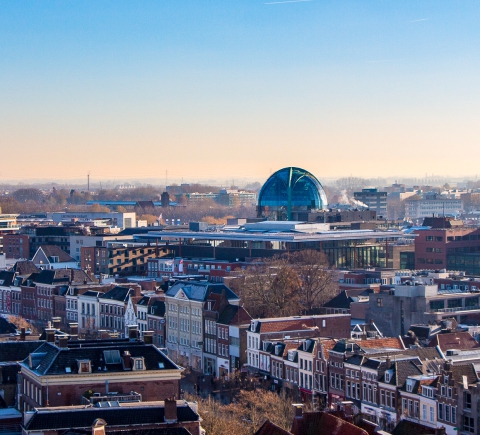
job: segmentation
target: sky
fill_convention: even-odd
[[[475,160],[480,143],[480,3],[476,0],[376,0],[286,0],[176,0],[172,1],[74,0],[1,0],[0,9],[0,180],[26,181],[32,178],[64,180],[85,177],[90,171],[92,180],[146,178],[164,181],[208,179],[266,179],[273,172],[285,166],[300,166],[322,179],[349,176],[369,177],[442,175],[456,177],[480,174]]]

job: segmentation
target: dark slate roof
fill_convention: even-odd
[[[41,245],[39,249],[41,249],[49,260],[50,261],[52,262],[52,257],[56,256],[59,260],[59,262],[73,262],[77,261],[59,247],[55,245]]]
[[[148,306],[150,299],[151,299],[150,296],[144,296],[140,298],[136,304],[142,306]]]
[[[108,408],[98,408],[94,407],[86,408],[71,407],[70,409],[41,408],[33,412],[33,416],[24,426],[26,430],[33,431],[41,431],[80,428],[90,428],[96,419],[104,419],[109,428],[117,426],[130,426],[156,424],[166,425],[164,418],[164,406],[163,402],[156,402],[155,405],[140,403],[136,406],[123,406]],[[184,422],[199,421],[199,415],[192,410],[184,401],[177,401],[177,416],[178,422]]]
[[[40,271],[31,260],[25,260],[23,261],[17,261],[14,266],[13,269],[18,275],[24,276],[32,274]]]
[[[449,332],[447,333],[438,334],[433,337],[428,344],[428,347],[434,347],[438,345],[443,352],[450,349],[456,349],[465,350],[475,348],[479,348],[480,344],[472,337],[470,333],[466,332]]]
[[[392,367],[394,371],[394,376],[391,377],[390,384],[395,385],[401,388],[405,383],[407,377],[412,376],[421,375],[422,373],[421,366],[419,366],[419,361],[414,359],[408,360],[395,361]],[[382,382],[386,382],[383,375],[379,381]]]
[[[362,351],[359,345],[355,342],[349,341],[342,339],[343,340],[339,340],[331,350],[331,351],[340,353],[351,352],[360,352]]]
[[[150,312],[149,313],[156,316],[163,317],[165,316],[166,307],[165,306],[165,302],[161,300],[157,300],[152,303],[152,304],[150,308]]]
[[[88,290],[82,294],[81,295],[81,296],[94,297],[100,297],[104,295],[104,293],[99,291],[89,290]]]
[[[449,371],[451,371],[453,379],[460,382],[462,381],[462,377],[465,376],[467,377],[468,384],[476,383],[478,379],[475,368],[473,364],[455,364],[450,367]]]
[[[228,305],[222,312],[219,317],[217,323],[225,325],[230,325],[249,324],[252,318],[244,308],[236,305]]]
[[[104,368],[107,367],[107,372],[124,372],[123,366],[121,362],[117,364],[104,364],[104,350],[119,350],[121,356],[126,349],[132,357],[144,357],[145,366],[146,370],[175,370],[180,369],[169,358],[154,345],[145,345],[141,342],[131,342],[127,340],[95,340],[91,341],[86,341],[70,342],[67,348],[60,348],[53,344],[49,343],[45,343],[34,352],[45,355],[40,356],[33,371],[41,375],[66,375],[65,368],[70,366],[72,375],[78,374],[78,360],[90,360],[93,373],[105,372]],[[28,366],[29,362],[28,358],[25,358],[22,364]],[[159,369],[158,364],[163,363],[164,369]]]
[[[254,435],[293,435],[289,432],[280,427],[269,420],[266,420],[258,430],[256,431]]]
[[[56,269],[54,270],[42,270],[40,273],[31,275],[30,278],[35,283],[51,285],[72,284],[72,285],[96,282],[90,277],[82,270],[78,269]]]
[[[0,271],[0,285],[5,286],[7,287],[12,285],[14,280],[15,274],[15,272],[11,271]]]
[[[122,302],[127,302],[130,295],[134,293],[134,290],[128,287],[125,287],[117,286],[115,287],[99,297],[99,299],[105,299],[114,300]]]
[[[433,435],[437,433],[435,428],[431,428],[423,425],[406,420],[401,420],[392,432],[391,435]]]
[[[212,283],[200,281],[177,281],[166,293],[167,296],[174,297],[179,290],[183,290],[189,300],[206,301],[211,293],[220,295],[224,292],[227,299],[230,300],[239,298],[232,290],[225,285],[220,283]]]
[[[17,375],[20,370],[19,364],[16,362],[11,362],[13,363],[7,365],[3,364],[2,363],[2,368],[1,373],[0,382],[4,384],[17,384]]]
[[[9,323],[6,318],[0,317],[0,334],[15,334],[17,329],[15,325],[13,323]]]
[[[10,341],[8,342],[0,342],[0,362],[16,362],[21,361],[28,357],[29,354],[45,343],[41,341]]]
[[[340,293],[323,305],[323,307],[334,308],[338,308],[349,309],[352,302],[354,302],[358,297],[364,293],[367,295],[369,294],[365,292],[365,289],[348,289],[340,292]]]

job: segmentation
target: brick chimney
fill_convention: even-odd
[[[302,418],[303,416],[303,407],[304,405],[300,403],[296,403],[298,404],[292,404],[293,408],[294,406],[295,418]]]
[[[136,341],[138,337],[137,325],[127,325],[128,329],[129,340],[132,341]]]
[[[176,423],[178,419],[177,414],[177,403],[174,396],[171,398],[167,398],[164,403],[165,403],[164,408],[164,414],[165,422],[168,423]]]
[[[125,350],[122,356],[124,370],[131,370],[132,366],[131,361],[131,356],[129,351],[127,350]]]
[[[20,337],[20,341],[25,341],[26,339],[26,332],[25,327],[23,327],[21,328]]]
[[[52,328],[59,330],[60,330],[61,321],[61,317],[53,317],[51,321],[52,323]]]
[[[104,435],[106,434],[105,427],[107,424],[105,421],[105,420],[99,418],[95,420],[92,426],[92,430],[91,434],[94,435]]]
[[[45,329],[46,337],[46,341],[50,343],[54,343],[55,341],[55,330],[52,328],[47,328]]]
[[[72,340],[74,340],[78,339],[78,323],[69,323],[70,335]]]
[[[67,348],[68,346],[68,344],[69,336],[65,335],[61,335],[63,336],[59,336],[58,341],[58,346],[61,348]]]
[[[153,331],[144,331],[143,334],[143,338],[144,344],[153,344]]]

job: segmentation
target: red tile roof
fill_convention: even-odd
[[[289,432],[285,430],[273,423],[268,420],[266,420],[262,426],[257,430],[254,435],[293,435]]]
[[[397,349],[404,350],[402,340],[398,337],[386,337],[388,338],[369,339],[365,340],[361,340],[357,342],[361,348],[367,348],[380,349],[384,348],[389,349]]]
[[[369,435],[366,431],[333,415],[323,412],[307,412],[300,418],[296,418],[294,419],[291,431],[294,435],[316,435],[320,434],[337,435]]]
[[[444,352],[450,349],[454,349],[465,350],[475,348],[479,348],[480,344],[467,332],[453,332],[449,333],[438,334],[433,337],[428,344],[428,347],[432,347],[439,346],[443,353]]]

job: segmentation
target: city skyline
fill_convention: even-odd
[[[467,156],[478,143],[478,115],[480,107],[478,19],[480,8],[477,2],[424,1],[406,5],[396,2],[326,2],[314,1],[247,1],[236,4],[212,2],[85,2],[3,2],[0,6],[0,93],[0,141],[2,160],[9,163],[0,167],[0,180],[56,179],[84,179],[90,170],[96,179],[149,179],[168,180],[225,179],[247,179],[263,181],[273,172],[288,165],[304,168],[322,180],[352,175],[367,178],[400,176],[422,178],[428,173],[445,174],[453,178],[473,176],[477,172],[474,157],[453,166],[450,155]]]

